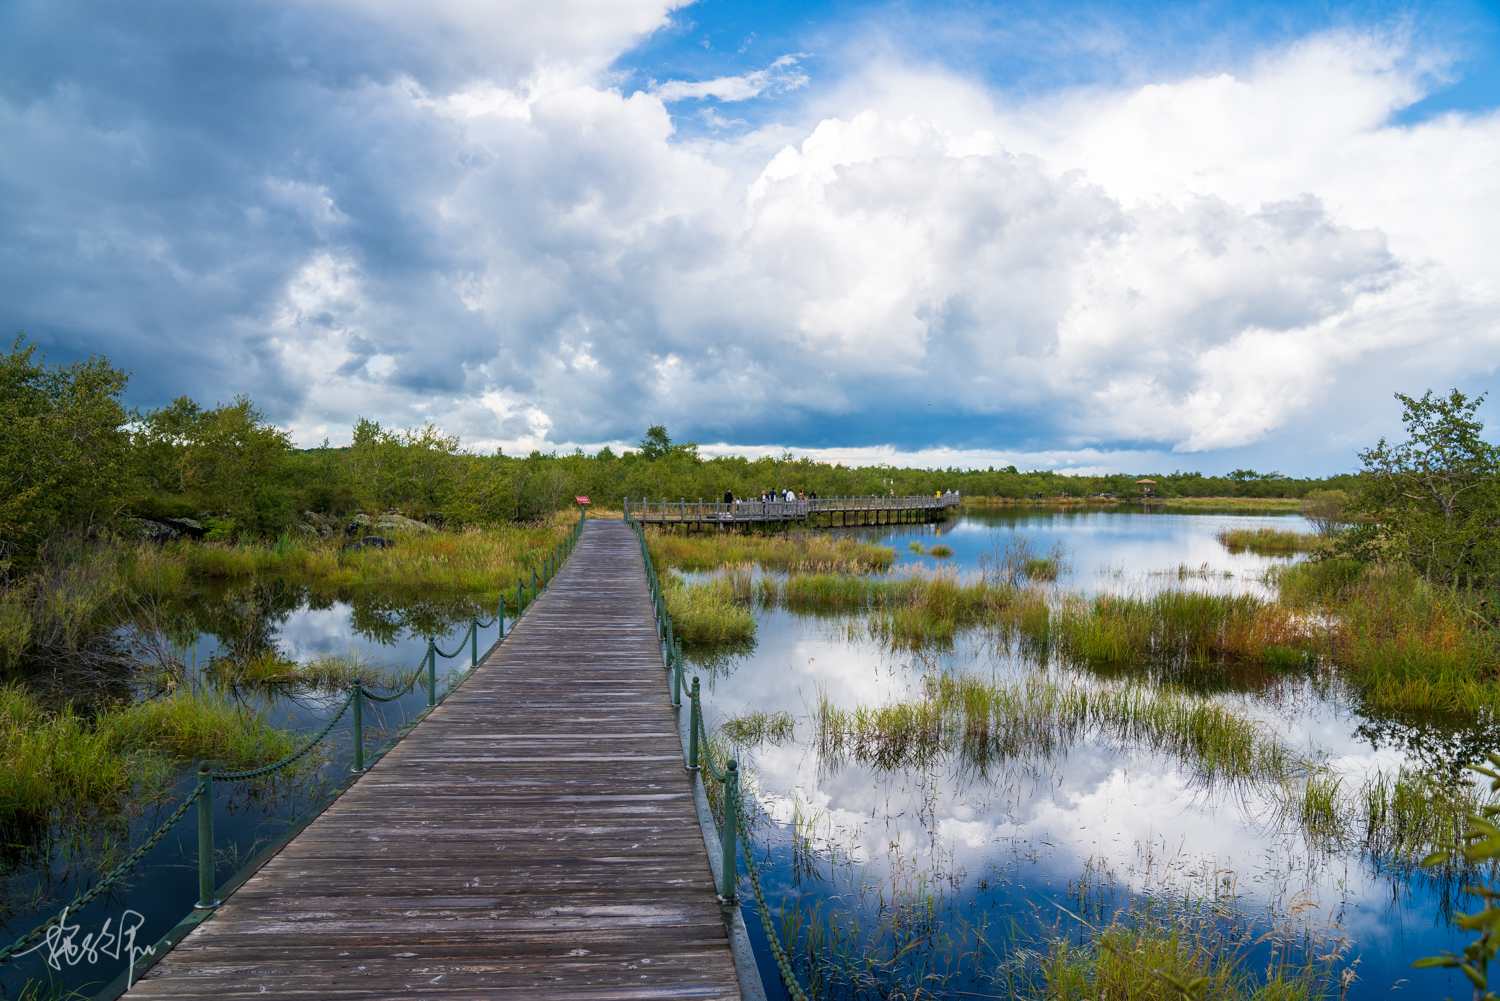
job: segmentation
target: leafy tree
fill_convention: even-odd
[[[672,448],[672,442],[665,427],[661,425],[654,425],[649,428],[640,442],[639,452],[642,457],[648,460],[655,460],[663,458],[669,454]]]
[[[1500,452],[1481,437],[1484,425],[1476,413],[1485,396],[1470,399],[1456,389],[1444,398],[1429,391],[1419,399],[1399,393],[1408,440],[1393,445],[1382,438],[1375,447],[1361,452],[1363,489],[1351,508],[1368,521],[1346,534],[1340,548],[1345,554],[1368,560],[1396,559],[1408,563],[1433,582],[1451,587],[1487,586],[1495,581],[1500,564],[1496,530],[1500,523],[1500,493],[1497,489]]]
[[[156,489],[194,496],[202,508],[232,517],[241,527],[255,531],[274,530],[289,516],[289,498],[278,488],[277,475],[292,447],[288,434],[273,426],[249,398],[242,395],[208,410],[185,396],[175,400],[168,406],[139,416],[134,444],[145,480]]]
[[[91,531],[110,522],[120,511],[132,489],[127,413],[121,401],[128,375],[98,355],[63,366],[47,365],[34,345],[17,336],[9,352],[0,357],[0,574],[17,558],[27,561],[45,537],[60,530]]]

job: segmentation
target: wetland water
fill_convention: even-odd
[[[1122,682],[1119,676],[1039,661],[982,632],[961,634],[949,648],[895,651],[842,619],[759,609],[753,650],[689,652],[690,667],[703,677],[709,726],[752,713],[790,714],[795,735],[731,748],[751,776],[747,801],[762,814],[755,832],[768,898],[784,912],[782,933],[794,932],[803,980],[819,977],[826,996],[904,996],[919,984],[925,997],[1009,997],[1038,972],[1050,937],[1080,941],[1082,920],[1105,923],[1116,908],[1219,915],[1218,926],[1248,931],[1253,969],[1284,956],[1343,954],[1331,968],[1356,971],[1349,998],[1420,997],[1467,996],[1467,983],[1442,972],[1410,970],[1412,960],[1463,944],[1449,924],[1442,886],[1365,848],[1362,825],[1311,828],[1286,810],[1285,787],[1217,780],[1144,739],[1096,730],[1001,754],[907,754],[819,743],[820,706],[847,710],[921,699],[927,679],[954,674],[1020,684],[1039,679],[1092,689]],[[1287,559],[1228,553],[1214,537],[1224,527],[1310,531],[1299,517],[1023,511],[922,526],[851,530],[894,547],[898,572],[947,566],[964,575],[1013,534],[1027,535],[1041,552],[1061,542],[1068,565],[1055,584],[1060,590],[1144,594],[1170,587],[1265,595],[1264,571]],[[1430,768],[1426,748],[1462,742],[1486,746],[1485,734],[1458,735],[1439,726],[1365,716],[1324,671],[1271,671],[1254,666],[1173,677],[1192,697],[1221,704],[1332,773],[1344,795],[1403,767]],[[773,998],[782,990],[768,947],[757,941],[764,983]],[[948,544],[955,555],[942,560],[911,552],[910,542]],[[746,923],[759,941],[759,920],[749,902]]]
[[[760,609],[753,649],[688,651],[704,683],[709,726],[749,712],[787,712],[796,720],[793,737],[734,749],[749,769],[750,805],[762,814],[754,833],[771,906],[784,906],[805,980],[818,954],[827,996],[903,996],[882,988],[920,983],[931,997],[1011,997],[1055,934],[1080,939],[1077,915],[1096,921],[1134,901],[1204,901],[1281,937],[1253,946],[1261,966],[1277,948],[1345,946],[1339,970],[1358,960],[1351,998],[1384,998],[1399,980],[1409,997],[1462,996],[1465,986],[1441,973],[1408,970],[1411,959],[1462,944],[1445,922],[1441,889],[1366,853],[1361,840],[1312,837],[1286,819],[1274,789],[1212,782],[1174,756],[1135,741],[1088,731],[1044,749],[982,759],[941,754],[895,764],[819,747],[814,719],[822,702],[845,709],[919,698],[926,678],[948,673],[1008,681],[1038,677],[1102,686],[1120,679],[1035,661],[982,633],[960,634],[951,647],[910,653],[893,650],[839,620]],[[1262,574],[1283,559],[1228,553],[1214,538],[1222,527],[1307,529],[1299,518],[1112,512],[1010,511],[931,525],[846,530],[893,546],[899,573],[919,568],[975,572],[983,555],[1018,533],[1044,553],[1057,541],[1067,550],[1058,590],[1143,594],[1166,587],[1265,593]],[[202,593],[170,623],[180,659],[190,665],[271,650],[295,661],[356,651],[371,665],[409,674],[433,633],[451,650],[478,609],[461,600],[320,601],[275,587]],[[1373,772],[1424,761],[1425,747],[1455,743],[1453,732],[1368,716],[1314,674],[1250,669],[1188,678],[1201,694],[1263,724],[1287,743],[1336,767],[1351,789]],[[27,931],[108,868],[100,844],[136,844],[170,812],[192,781],[185,769],[174,794],[130,816],[74,830],[5,832],[3,934]],[[348,716],[334,730],[333,753],[291,779],[225,784],[215,807],[220,882],[277,835],[350,766]],[[137,944],[154,942],[189,911],[197,895],[196,816],[190,811],[123,887],[68,918],[85,935],[135,913]],[[0,997],[17,997],[26,979],[91,993],[126,965],[103,955],[48,971],[40,953],[0,966]],[[315,734],[342,697],[331,691],[270,694],[254,689],[275,722]],[[370,749],[426,704],[420,687],[392,703],[365,707]],[[771,998],[781,989],[753,904],[745,914]],[[912,541],[952,546],[948,560],[911,552]],[[1488,747],[1486,735],[1468,734],[1467,747]],[[493,627],[480,635],[481,652],[495,639]]]
[[[312,598],[304,591],[270,585],[204,591],[152,622],[169,636],[175,659],[204,684],[214,657],[227,656],[240,662],[269,652],[302,664],[326,656],[358,655],[367,681],[376,672],[405,681],[424,659],[429,635],[450,652],[467,636],[470,615],[492,620],[495,609],[467,600],[426,594],[349,602]],[[92,996],[127,967],[128,951],[99,938],[132,929],[137,948],[153,944],[191,911],[198,895],[197,813],[193,807],[147,855],[128,880],[66,918],[77,931],[24,957],[0,965],[0,998]],[[185,767],[166,796],[119,816],[38,829],[5,831],[0,860],[0,939],[8,943],[49,917],[153,833],[195,785],[195,769]],[[221,885],[347,774],[352,761],[351,714],[346,713],[322,745],[308,756],[308,764],[271,777],[216,784],[215,829],[217,878]],[[348,690],[210,686],[264,710],[270,722],[306,738],[317,733],[343,702]],[[365,747],[368,755],[427,705],[424,682],[420,681],[392,701],[364,705]],[[453,672],[469,667],[468,645],[456,659],[438,661],[438,692],[446,690]],[[498,635],[493,625],[478,632],[481,657]],[[82,948],[90,936],[95,948]]]

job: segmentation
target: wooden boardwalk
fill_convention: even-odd
[[[145,975],[128,996],[147,998],[368,999],[417,995],[446,998],[741,999],[741,993],[667,693],[649,593],[636,540],[624,522],[594,520],[550,587],[476,673]]]

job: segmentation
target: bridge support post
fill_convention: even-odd
[[[427,654],[427,704],[429,708],[435,706],[435,670],[436,652],[435,639],[429,638]]]
[[[363,697],[361,681],[357,673],[353,680],[352,708],[353,712],[352,728],[353,746],[353,764],[350,772],[357,774],[365,772],[364,762],[363,739],[362,706]]]
[[[199,764],[198,778],[199,889],[199,898],[194,909],[213,909],[220,901],[214,897],[216,885],[214,860],[213,856],[214,840],[213,811],[214,805],[212,767],[206,759]]]
[[[471,669],[477,667],[478,657],[478,638],[477,640],[478,626],[477,617],[471,617]]]
[[[737,903],[737,831],[739,788],[739,779],[736,759],[730,759],[725,767],[722,837],[722,867],[721,872],[722,884],[719,899],[724,905]]]
[[[690,706],[688,771],[698,771],[700,714],[700,685],[699,678],[695,676],[690,689]]]

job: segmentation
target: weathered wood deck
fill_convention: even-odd
[[[579,545],[550,587],[473,676],[139,981],[130,997],[373,999],[417,994],[453,998],[739,999],[741,994],[670,706],[639,547],[621,521],[589,521]]]

